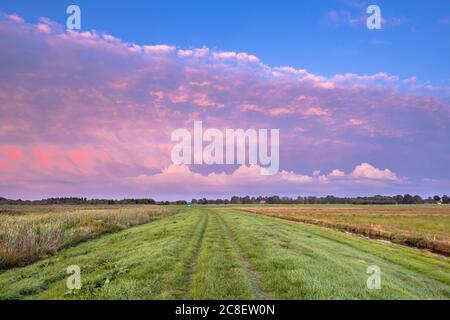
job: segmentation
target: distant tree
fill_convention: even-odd
[[[395,202],[397,202],[397,204],[403,204],[403,196],[400,194],[396,195],[394,198]]]
[[[428,197],[426,200],[425,198],[423,202],[426,204],[434,204],[435,202],[435,201],[432,197]]]
[[[239,197],[235,196],[233,196],[230,201],[231,204],[239,204],[241,203],[241,199]]]
[[[406,194],[403,196],[403,200],[402,203],[405,204],[412,204],[414,203],[413,198],[410,194]]]
[[[337,201],[335,197],[331,195],[328,195],[325,199],[327,204],[335,204]]]
[[[242,203],[245,204],[250,204],[252,203],[250,197],[248,196],[246,196],[242,198]]]
[[[443,203],[447,204],[450,203],[449,201],[449,197],[447,195],[443,195],[442,198]]]
[[[421,204],[423,203],[423,199],[418,195],[415,195],[413,198],[413,203],[416,204]]]
[[[267,201],[268,204],[280,204],[281,202],[281,201],[280,197],[275,195],[275,196],[268,197],[266,201]]]
[[[313,196],[309,196],[307,199],[307,203],[310,204],[317,204],[318,202],[318,201],[317,197]]]
[[[337,197],[330,195],[323,197],[301,197],[293,198],[285,196],[281,197],[276,195],[265,197],[259,196],[255,198],[247,196],[244,197],[234,196],[230,199],[192,199],[193,204],[253,204],[257,203],[278,204],[290,204],[294,203],[303,204],[343,204],[366,205],[374,204],[378,205],[397,204],[420,204],[424,203],[431,204],[441,201],[446,204],[450,203],[449,195],[429,197],[422,199],[419,195],[411,196],[409,193],[404,195],[388,196],[378,195],[367,197]],[[136,204],[167,205],[172,203],[168,201],[163,201],[157,202],[153,199],[149,198],[137,199],[124,199],[120,200],[106,199],[92,199],[72,197],[62,198],[51,198],[31,201],[29,200],[10,200],[0,196],[0,204],[23,205],[31,205],[35,204],[39,205],[58,204],[86,204],[93,205]],[[172,204],[184,205],[188,203],[184,200],[173,201]]]

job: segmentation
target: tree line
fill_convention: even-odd
[[[84,205],[123,205],[130,204],[153,205],[170,205],[168,204],[186,205],[187,201],[182,200],[176,201],[157,201],[151,198],[131,199],[114,200],[112,199],[89,199],[81,197],[70,197],[50,198],[39,200],[12,200],[0,197],[0,204],[22,205],[21,204],[28,205],[26,204],[39,205],[59,204],[61,205],[65,204]]]
[[[377,195],[369,197],[337,197],[330,195],[325,197],[307,196],[300,196],[296,198],[289,197],[271,196],[266,197],[234,196],[229,199],[224,199],[208,200],[204,198],[202,199],[192,199],[192,204],[259,204],[263,203],[268,204],[352,204],[356,205],[375,204],[385,205],[404,204],[423,204],[450,203],[449,198],[447,195],[424,198],[418,195],[404,194],[406,195],[387,196]]]
[[[229,199],[209,199],[203,198],[197,199],[193,199],[190,203],[199,205],[216,204],[343,204],[366,205],[424,204],[434,204],[441,203],[446,204],[450,203],[449,196],[447,195],[440,196],[436,195],[432,197],[424,198],[418,195],[403,194],[405,195],[387,196],[377,195],[369,197],[337,197],[330,195],[325,197],[307,196],[299,196],[295,198],[275,195],[266,197],[234,196]],[[95,205],[125,205],[130,204],[153,205],[186,205],[189,203],[184,200],[172,201],[157,201],[151,198],[129,199],[116,200],[110,199],[89,199],[81,197],[71,197],[51,198],[39,200],[12,200],[0,197],[0,204],[21,205],[33,204],[34,205],[62,204]]]

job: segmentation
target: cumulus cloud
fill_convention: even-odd
[[[332,171],[329,175],[331,177],[344,177],[345,175],[346,174],[342,171],[338,169],[336,169]]]
[[[400,181],[396,174],[387,169],[381,170],[367,163],[363,163],[356,166],[350,174],[346,174],[342,171],[338,169],[333,170],[329,175],[321,175],[319,170],[315,170],[310,176],[290,171],[283,170],[272,176],[264,176],[260,174],[262,168],[257,165],[242,165],[232,172],[228,174],[223,172],[204,174],[192,171],[187,165],[171,165],[163,170],[159,173],[152,175],[142,175],[126,180],[126,184],[136,185],[142,188],[152,188],[157,187],[167,189],[176,187],[192,191],[202,191],[206,190],[218,192],[230,192],[248,189],[254,189],[257,184],[263,187],[270,186],[271,190],[283,190],[283,187],[289,186],[292,188],[311,185],[318,186],[328,183],[333,179],[340,179],[340,185],[351,184],[355,181],[365,180],[369,184],[375,181]]]
[[[351,177],[358,178],[370,179],[383,180],[388,180],[397,181],[400,179],[396,176],[397,175],[388,169],[381,170],[376,168],[373,166],[367,163],[361,163],[363,164],[357,166],[351,173]]]

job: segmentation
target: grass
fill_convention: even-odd
[[[201,208],[197,207],[142,225],[97,238],[63,250],[51,257],[24,267],[0,272],[0,299],[268,299],[450,299],[450,263],[448,259],[415,249],[394,244],[380,243],[311,225],[283,221],[260,215],[222,208]],[[66,268],[71,265],[81,266],[82,290],[67,291],[66,286]],[[366,270],[371,265],[380,266],[382,273],[381,290],[369,290],[366,286],[367,277]]]
[[[245,255],[260,277],[265,291],[274,297],[288,299],[393,299],[450,298],[450,264],[448,258],[440,258],[398,245],[373,242],[314,226],[280,222],[268,218],[237,212],[224,215]],[[372,265],[378,265],[382,271],[382,290],[368,290],[366,286],[367,275],[365,270]]]
[[[66,206],[28,207],[1,207],[0,222],[0,270],[18,266],[23,266],[53,254],[61,249],[83,241],[91,239],[103,234],[118,231],[154,220],[175,212],[174,208],[155,206],[138,206],[102,208],[102,207],[81,208],[74,206],[70,207]]]
[[[254,293],[249,276],[239,262],[238,257],[224,223],[219,214],[211,213],[207,213],[208,217],[208,222],[199,252],[196,258],[193,267],[195,271],[192,276],[191,289],[187,296],[188,299],[250,299],[259,297]]]
[[[360,234],[373,238],[387,239],[393,242],[430,250],[445,255],[450,255],[450,206],[355,206],[351,207],[341,206],[330,207],[311,206],[241,207],[240,209],[250,212],[293,221],[308,223]]]

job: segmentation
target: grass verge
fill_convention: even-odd
[[[147,206],[136,206],[105,209],[101,208],[97,209],[93,208],[76,210],[65,207],[50,206],[46,208],[32,208],[24,212],[17,209],[5,211],[0,216],[0,270],[19,266],[23,266],[35,261],[52,255],[63,248],[97,237],[104,234],[119,231],[137,225],[147,223],[174,213],[178,210],[173,207]]]

